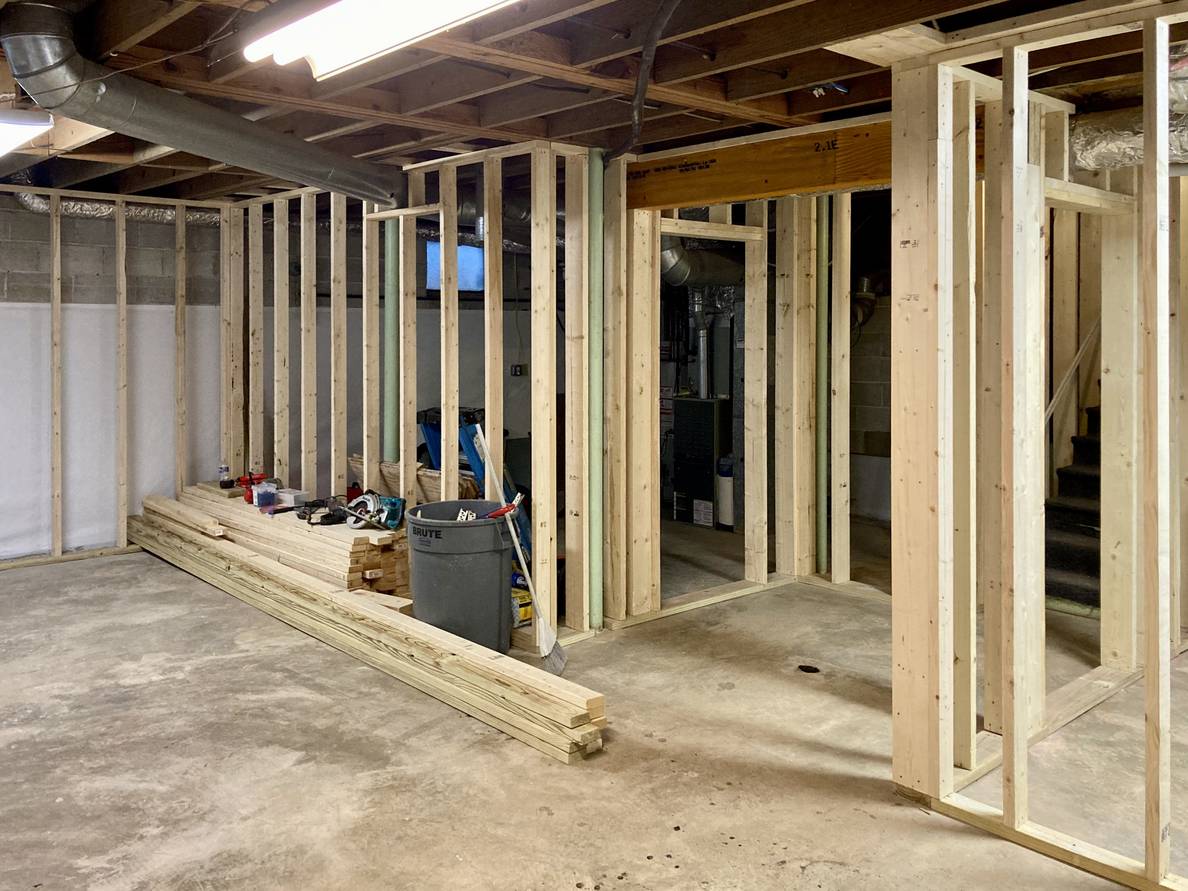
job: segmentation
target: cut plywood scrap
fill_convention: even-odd
[[[134,517],[129,522],[130,534],[142,547],[226,592],[563,762],[572,763],[601,748],[601,719],[606,715],[602,695],[426,624],[383,605],[379,605],[264,558],[230,541],[206,539],[187,527],[162,518]]]
[[[946,41],[943,33],[924,25],[917,24],[825,46],[828,50],[883,67],[888,67],[898,62],[933,52],[943,47]]]

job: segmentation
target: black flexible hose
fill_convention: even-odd
[[[670,18],[679,4],[680,0],[664,0],[650,24],[643,43],[641,57],[632,104],[632,127],[630,137],[621,145],[604,156],[604,163],[608,163],[614,159],[631,151],[637,145],[641,132],[646,101],[647,88],[654,64],[657,47]]]

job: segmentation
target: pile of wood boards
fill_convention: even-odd
[[[423,504],[441,500],[441,472],[418,464],[416,496],[416,504]],[[399,463],[389,462],[380,462],[379,469],[380,479],[374,482],[373,487],[380,495],[401,496],[401,476]],[[463,472],[459,475],[459,499],[465,500],[482,498],[478,484],[473,475]],[[363,461],[361,455],[350,455],[349,463],[352,479],[363,480]]]
[[[563,762],[574,763],[602,747],[602,729],[606,724],[603,695],[436,628],[377,603],[382,599],[370,592],[352,592],[267,557],[230,538],[234,529],[227,523],[224,535],[193,527],[194,514],[163,509],[151,498],[142,517],[130,517],[128,527],[130,540],[184,570],[308,634],[464,712]],[[183,498],[183,508],[189,508],[198,497]],[[220,514],[235,517],[229,507]]]
[[[367,529],[351,529],[344,525],[330,526],[310,525],[292,512],[267,516],[240,498],[226,497],[208,485],[185,487],[178,501],[154,496],[144,499],[145,515],[166,517],[203,531],[194,521],[188,522],[176,513],[181,510],[222,528],[221,536],[260,554],[326,582],[351,590],[363,589],[385,594],[407,595],[409,579],[407,540],[404,528],[393,532]]]

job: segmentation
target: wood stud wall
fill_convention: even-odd
[[[1169,99],[1168,95],[1169,31],[1167,22],[1156,19],[1143,23],[1143,88],[1144,160],[1141,185],[1140,247],[1143,258],[1139,293],[1141,394],[1141,450],[1136,454],[1141,468],[1141,513],[1138,550],[1144,621],[1145,764],[1146,772],[1145,835],[1145,872],[1149,882],[1161,882],[1168,872],[1170,857],[1171,803],[1171,742],[1170,737],[1171,663],[1170,566],[1170,492],[1169,285]]]
[[[976,318],[976,134],[974,86],[968,80],[954,83],[953,104],[953,387],[953,519],[954,551],[953,601],[954,629],[954,766],[972,769],[976,762],[977,709],[976,630],[977,607],[976,496],[977,345]]]
[[[345,495],[347,488],[348,460],[348,435],[347,268],[347,200],[345,195],[334,193],[330,196],[330,434],[330,495]]]
[[[627,523],[614,520],[626,516],[627,500],[627,443],[626,404],[629,373],[627,369],[628,293],[628,251],[630,235],[626,205],[626,161],[620,157],[607,166],[604,183],[604,418],[604,509],[607,519],[604,523],[604,617],[608,620],[624,620],[627,616]]]
[[[300,195],[300,352],[301,362],[300,385],[300,484],[311,498],[318,496],[317,456],[317,314],[316,291],[316,194],[307,192]]]
[[[790,258],[785,254],[784,261],[791,264],[791,299],[793,316],[791,328],[778,342],[791,338],[793,342],[792,364],[790,377],[791,391],[785,395],[791,404],[792,421],[791,442],[791,487],[793,491],[791,540],[792,552],[787,562],[777,555],[777,571],[806,576],[813,574],[816,567],[816,515],[819,508],[816,502],[815,466],[816,396],[816,251],[817,201],[811,197],[793,198],[794,232]],[[790,453],[776,447],[777,478],[787,461]],[[782,262],[777,251],[777,269]],[[777,375],[777,386],[785,375]],[[777,404],[784,404],[778,394]]]
[[[629,235],[627,246],[628,292],[626,320],[628,384],[625,411],[627,458],[625,466],[627,509],[623,515],[627,522],[626,554],[627,614],[633,616],[655,612],[660,608],[659,537],[660,494],[659,489],[659,215],[657,211],[628,211]]]
[[[63,366],[64,361],[62,198],[71,194],[47,189],[49,209],[48,222],[50,265],[49,278],[49,358],[50,420],[49,466],[50,486],[49,554],[0,561],[0,569],[132,552],[138,548],[128,546],[127,521],[130,504],[130,411],[129,368],[132,345],[129,313],[128,230],[128,200],[113,195],[113,217],[115,341],[115,419],[114,492],[115,530],[113,546],[67,550],[64,531]],[[187,304],[186,204],[149,199],[145,202],[171,206],[174,212],[174,348],[173,480],[177,489],[186,484],[188,475]],[[236,295],[225,269],[221,269],[220,326],[220,362],[229,374],[219,382],[230,389],[235,380],[234,360],[242,361],[242,352],[237,358],[222,326]],[[234,215],[224,212],[221,217],[220,242],[226,245]],[[229,426],[220,429],[221,446],[235,445],[235,430]],[[239,442],[242,449],[242,429]]]
[[[244,472],[245,451],[243,419],[244,406],[243,325],[243,238],[244,234],[243,209],[236,207],[225,207],[221,212],[220,290],[221,324],[221,379],[220,396],[222,459],[230,468],[233,475],[238,476]]]
[[[1168,19],[1157,6],[1032,35],[1014,46],[969,47],[944,59],[1003,57],[1002,91],[985,93],[985,190],[979,202],[972,174],[972,100],[986,85],[940,63],[896,68],[893,122],[893,524],[914,534],[893,539],[893,772],[897,783],[925,796],[933,809],[1113,881],[1141,889],[1181,887],[1185,879],[1170,875],[1170,661],[1179,637],[1172,562],[1174,522],[1172,413],[1179,408],[1182,354],[1174,356],[1169,334],[1179,315],[1182,242],[1177,184],[1168,180]],[[1046,413],[1053,416],[1052,446],[1058,461],[1087,390],[1095,312],[1102,311],[1102,665],[1076,683],[1099,688],[1090,702],[1075,707],[1059,690],[1045,697],[1044,628],[1044,497],[1048,485]],[[1144,855],[1141,861],[1040,826],[1029,815],[1028,746],[1038,733],[1049,733],[1121,688],[1137,666],[1145,676],[1146,725]],[[1144,47],[1144,165],[1140,181],[1128,170],[1078,178],[1078,189],[1058,188],[1069,176],[1063,115],[1039,115],[1027,92],[1030,48],[1083,40],[1134,19],[1142,22]],[[985,729],[976,735],[976,583],[985,607]],[[955,791],[997,765],[1001,748],[1002,808],[982,804]],[[1065,379],[1079,379],[1070,411],[1057,401]],[[1045,301],[1043,239],[1051,245],[1050,293]],[[1045,368],[1045,327],[1053,331],[1052,368]],[[953,413],[976,392],[975,413]],[[1058,195],[1053,215],[1044,212],[1044,193]],[[1135,649],[1141,607],[1142,650]],[[1095,294],[1110,294],[1096,310]]]
[[[565,464],[565,616],[568,627],[583,631],[590,627],[590,603],[588,555],[586,543],[588,538],[588,509],[587,484],[589,479],[588,392],[589,363],[587,338],[589,309],[587,216],[588,210],[588,155],[569,155],[564,160],[565,203],[566,213],[564,240],[565,248]]]
[[[399,275],[401,347],[400,352],[400,455],[402,486],[401,496],[409,509],[417,504],[417,457],[418,432],[415,421],[417,410],[417,255],[416,218],[412,216],[400,217],[399,249],[400,253]],[[408,182],[409,206],[423,205],[425,200],[424,174],[411,173]]]
[[[613,629],[765,589],[769,584],[768,523],[768,201],[748,202],[745,225],[731,225],[728,214],[717,210],[708,222],[680,218],[675,211],[629,210],[614,162],[608,167],[604,193],[605,312],[604,319],[605,419],[604,621]],[[661,603],[660,591],[659,368],[660,243],[662,234],[743,242],[744,250],[744,453],[742,457],[743,489],[744,577],[740,580]],[[811,268],[813,255],[804,246],[815,238],[812,218],[792,220],[793,208],[812,207],[811,201],[788,199],[776,210],[778,289],[783,308],[777,314],[776,348],[783,358],[801,327],[813,325],[812,276],[801,269],[806,257]],[[797,537],[813,535],[808,505],[797,496],[790,515],[779,514],[776,562],[803,563]],[[801,438],[800,400],[811,402],[811,373],[805,395],[803,373],[791,389],[777,384],[776,435],[782,441]],[[808,448],[798,453],[795,467],[776,464],[776,485],[786,489],[803,486],[805,463],[810,490],[812,485],[812,425],[807,426]],[[813,368],[813,353],[796,350],[799,367]]]
[[[795,440],[797,416],[794,398],[798,367],[794,364],[799,356],[797,323],[797,298],[801,296],[797,288],[795,257],[798,233],[797,207],[801,199],[786,197],[775,200],[775,327],[774,336],[775,368],[792,372],[774,375],[773,444],[776,457],[773,480],[775,508],[773,519],[775,570],[779,574],[796,572],[796,538],[799,503],[796,486],[795,461],[799,454]]]
[[[248,255],[247,259],[248,289],[248,310],[247,323],[249,358],[248,369],[248,469],[253,473],[264,472],[266,445],[264,439],[264,310],[263,245],[264,241],[263,204],[253,204],[248,209]]]
[[[116,455],[116,547],[123,548],[128,545],[127,528],[128,502],[128,292],[126,202],[118,199],[115,203],[115,251],[116,255],[115,290],[117,325],[116,360],[116,414],[117,432]]]
[[[62,246],[61,237],[61,197],[55,194],[50,196],[50,240],[51,262],[50,287],[50,328],[51,332],[50,357],[51,403],[51,553],[55,558],[63,555],[63,503],[62,392]]]
[[[950,243],[952,222],[951,169],[953,121],[951,71],[939,66],[923,66],[893,74],[892,236],[892,527],[913,533],[892,538],[892,589],[902,594],[892,598],[892,770],[895,782],[940,799],[951,792],[953,783],[952,658],[953,567],[951,431],[946,427],[952,415],[951,366],[952,261],[942,246]]]
[[[457,429],[459,421],[459,317],[457,267],[458,236],[456,167],[445,166],[439,171],[440,276],[440,383],[442,500],[457,500],[459,491],[459,437]]]
[[[851,251],[851,197],[849,193],[840,193],[833,198],[831,282],[830,416],[830,580],[836,584],[850,581],[850,394],[851,290],[850,273]]]
[[[188,276],[186,207],[180,204],[175,207],[175,231],[174,252],[175,256],[174,323],[175,363],[174,464],[175,492],[180,492],[189,482],[189,433],[187,379],[187,284]]]
[[[761,230],[761,237],[745,241],[744,300],[744,454],[743,458],[744,488],[744,576],[747,581],[763,585],[768,579],[768,480],[767,429],[768,366],[767,209],[767,200],[748,202],[746,209],[746,225]],[[659,393],[657,376],[657,386],[653,391],[654,399]],[[658,577],[659,544],[657,540],[657,573]]]
[[[381,485],[380,466],[382,457],[381,434],[381,391],[383,375],[381,356],[380,255],[383,249],[379,221],[367,217],[377,209],[373,203],[364,203],[362,210],[362,363],[363,411],[363,478],[361,482],[364,489],[376,489]],[[384,295],[393,300],[396,295]]]
[[[500,158],[488,158],[483,161],[484,255],[484,349],[485,371],[484,380],[485,430],[491,462],[486,474],[486,497],[490,500],[503,500],[504,493],[499,490],[504,459],[503,422],[504,325],[503,276],[503,219],[499,210],[503,205],[502,162]]]
[[[1096,221],[1093,243],[1082,248],[1097,251],[1096,271],[1101,294],[1125,296],[1099,302],[1102,325],[1100,387],[1101,491],[1100,659],[1103,665],[1130,671],[1138,666],[1137,639],[1139,606],[1134,595],[1138,582],[1137,549],[1139,490],[1139,469],[1134,457],[1139,453],[1140,386],[1138,370],[1140,327],[1137,302],[1139,266],[1138,219],[1133,215],[1105,216]],[[1135,192],[1134,177],[1126,171],[1114,171],[1112,188]]]
[[[233,474],[268,466],[287,484],[299,484],[319,496],[317,434],[317,190],[301,189],[283,195],[218,206],[220,217],[220,446]],[[478,154],[437,170],[443,201],[425,206],[425,172],[410,173],[411,212],[363,207],[363,473],[366,486],[380,486],[380,440],[379,221],[399,217],[401,266],[399,300],[401,318],[401,488],[411,507],[416,501],[416,381],[417,215],[437,214],[443,226],[443,405],[447,417],[458,414],[458,335],[456,165],[482,164],[486,177],[485,198],[494,211],[486,233],[494,249],[488,251],[486,325],[489,417],[499,433],[491,438],[497,455],[502,446],[502,304],[501,161],[509,152]],[[587,311],[586,154],[572,150],[554,151],[547,142],[526,145],[533,169],[533,277],[532,286],[534,479],[556,481],[558,307],[556,273],[556,192],[558,160],[565,163],[570,214],[565,225],[567,322],[564,337],[567,399],[565,413],[568,564],[564,617],[574,631],[589,628],[589,597],[585,560],[587,455],[581,445],[586,441]],[[330,484],[337,494],[345,492],[347,480],[347,197],[333,193],[330,197]],[[61,341],[61,199],[51,194],[51,398],[52,559],[62,556]],[[126,204],[116,199],[117,412],[117,551],[125,546],[127,506],[127,409],[128,303]],[[188,482],[186,379],[186,204],[176,204],[175,259],[175,481],[179,489]],[[289,469],[289,197],[300,199],[300,468]],[[543,599],[541,617],[556,624],[559,606],[557,584],[558,506],[554,487],[538,487],[534,515],[534,570]],[[265,443],[264,318],[265,204],[273,210],[273,438]],[[446,436],[446,463],[452,442],[453,483],[446,474],[445,495],[457,485],[457,438]]]
[[[557,624],[557,480],[556,353],[557,345],[556,250],[556,161],[552,152],[544,145],[533,148],[530,155],[531,169],[531,308],[531,475],[533,482],[532,511],[532,571],[540,614],[534,621]]]
[[[289,200],[277,199],[272,204],[273,232],[273,399],[274,417],[273,442],[273,474],[291,485],[290,460],[290,366],[291,342],[290,337]]]

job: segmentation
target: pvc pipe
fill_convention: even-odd
[[[587,511],[589,594],[590,623],[593,629],[601,629],[603,625],[603,433],[604,381],[603,346],[604,300],[603,291],[604,233],[604,174],[603,149],[590,149],[588,168],[588,213],[587,228],[588,250],[588,328],[586,340],[588,377],[588,480]]]
[[[384,220],[384,252],[383,376],[382,411],[383,424],[382,437],[382,454],[384,462],[395,462],[399,460],[400,403],[398,388],[398,370],[400,361],[399,290],[399,252],[398,247],[399,219]]]
[[[829,488],[828,483],[829,461],[829,355],[830,225],[831,199],[829,195],[819,195],[816,200],[816,437],[815,464],[816,498],[816,569],[819,574],[828,572],[828,506]]]

